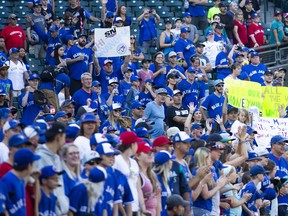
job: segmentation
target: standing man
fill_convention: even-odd
[[[203,102],[200,107],[200,110],[204,119],[206,120],[209,119],[210,123],[213,123],[217,115],[222,116],[222,108],[224,103],[224,99],[223,92],[224,82],[221,80],[216,80],[215,79],[214,84],[215,91],[207,97],[206,98]],[[208,116],[207,117],[206,111],[208,112]]]
[[[179,90],[174,90],[173,93],[173,102],[172,106],[169,106],[166,111],[166,118],[168,126],[169,127],[178,127],[180,131],[184,131],[184,124],[188,115],[189,112],[188,109],[183,106],[182,101],[183,93]]]
[[[192,16],[192,24],[199,27],[199,30],[200,28],[203,32],[208,26],[208,22],[207,17],[204,6],[205,5],[208,3],[208,0],[189,0],[189,6],[188,11]]]
[[[205,45],[203,43],[199,42],[197,42],[195,46],[196,48],[196,53],[190,57],[190,63],[193,57],[198,57],[200,60],[200,64],[199,68],[203,70],[207,73],[212,71],[212,67],[210,62],[206,55],[204,53],[204,49]]]
[[[164,108],[163,104],[164,104],[168,93],[166,89],[162,88],[160,88],[156,90],[156,97],[154,100],[154,101],[148,103],[144,111],[144,118],[148,119],[155,122],[156,123],[152,126],[151,135],[151,139],[154,139],[164,134],[164,121],[165,117]]]
[[[27,47],[26,42],[26,36],[24,31],[21,27],[17,25],[17,19],[18,19],[17,15],[13,14],[10,14],[8,18],[8,26],[7,26],[2,30],[1,35],[4,39],[6,44],[6,49],[9,50],[13,47],[22,47],[26,50]]]
[[[81,79],[81,75],[86,72],[89,72],[92,76],[93,66],[92,64],[93,62],[92,50],[85,47],[87,38],[87,35],[80,35],[79,38],[78,45],[70,48],[67,54],[67,58],[66,62],[68,66],[69,70],[70,82],[71,85],[70,90],[70,95],[74,96],[73,95],[76,91],[80,89],[82,85]]]
[[[181,28],[184,27],[188,27],[190,30],[189,36],[188,39],[189,39],[195,44],[198,40],[199,37],[197,27],[195,25],[191,24],[191,22],[192,18],[190,13],[189,12],[185,12],[187,13],[184,13],[184,21],[181,27]]]
[[[221,2],[219,5],[220,12],[219,16],[220,14],[220,21],[222,25],[223,25],[225,29],[229,40],[231,41],[233,37],[233,34],[234,24],[233,20],[230,15],[227,14],[227,6],[226,4]]]
[[[282,156],[285,152],[285,147],[288,143],[288,139],[279,135],[277,135],[272,137],[270,142],[271,146],[271,151],[269,155],[268,154],[268,158],[276,163],[276,172],[275,176],[281,178],[288,175],[288,164],[287,160]],[[284,186],[282,186],[279,193],[278,200],[278,215],[281,216],[287,216],[288,208],[288,188]]]

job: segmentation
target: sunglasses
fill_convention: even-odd
[[[135,37],[130,37],[130,39],[135,39]]]
[[[118,112],[122,112],[122,109],[116,109],[113,111]]]
[[[141,107],[139,108],[136,109],[138,110],[145,110],[145,108]]]
[[[218,85],[215,87],[224,87],[224,85]]]
[[[96,161],[95,160],[91,160],[86,163],[87,164],[92,165],[90,166],[96,165]]]
[[[17,20],[17,18],[9,18],[12,20]]]

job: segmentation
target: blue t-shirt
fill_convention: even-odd
[[[162,88],[166,86],[165,84],[166,74],[163,74],[162,72],[160,73],[153,79],[153,84],[154,82],[155,87],[160,88]],[[150,70],[154,73],[164,67],[165,66],[160,66],[157,70],[155,64],[151,64],[149,68],[149,70]]]
[[[246,65],[242,67],[242,71],[241,74],[243,73],[247,73],[250,79],[250,81],[257,82],[260,84],[264,82],[264,74],[266,70],[267,72],[267,66],[263,64],[260,63],[260,64],[256,66],[251,64]]]
[[[80,89],[74,93],[73,97],[72,95],[72,100],[74,100],[76,104],[75,105],[75,113],[77,113],[77,110],[82,106],[87,105],[87,99],[91,98],[89,99],[93,100],[91,101],[98,100],[98,96],[96,92],[92,91],[89,93],[84,90],[83,89],[82,87],[81,89]]]
[[[174,49],[176,53],[183,53],[184,58],[187,64],[187,67],[189,67],[191,66],[190,61],[190,57],[196,53],[195,48],[192,41],[188,39],[184,40],[183,38],[179,38],[176,42],[174,46]]]
[[[198,106],[199,102],[199,100],[203,99],[205,96],[205,90],[203,86],[198,81],[194,81],[192,84],[185,79],[184,79],[178,84],[178,88],[183,94],[184,95],[182,101],[184,107],[187,107],[192,101],[194,104],[194,106]]]
[[[194,5],[196,6],[189,5],[188,11],[191,15],[193,17],[205,16],[206,12],[205,13],[205,9],[203,5]]]
[[[144,113],[144,117],[145,116],[149,119],[155,122],[154,126],[153,124],[152,127],[151,134],[151,138],[154,139],[158,137],[158,136],[162,136],[164,133],[164,122],[163,122],[165,118],[164,106],[163,105],[159,106],[154,101],[147,103]]]
[[[245,192],[251,193],[252,195],[252,197],[245,203],[247,207],[250,211],[257,212],[257,209],[255,205],[254,204],[255,200],[261,198],[261,195],[257,192],[257,188],[256,187],[252,181],[251,181],[244,185],[240,192],[241,198]],[[242,212],[242,216],[249,216],[249,214],[245,213],[247,212],[243,210]]]
[[[102,69],[99,76],[97,76],[97,80],[101,83],[102,89],[102,94],[108,93],[108,88],[109,80],[116,77],[119,81],[119,76],[120,70],[118,73],[116,70],[112,70],[114,71],[110,74],[108,74],[103,70]]]
[[[5,175],[4,175],[0,182],[4,185],[5,185],[5,189],[8,196],[6,200],[6,207],[8,211],[10,216],[26,216],[26,211],[25,190],[25,182],[23,179],[19,179],[15,174],[10,171]]]
[[[144,92],[140,92],[139,97],[139,102],[145,105],[147,105],[147,103],[152,102],[154,100],[150,92],[146,93]]]
[[[229,44],[228,43],[227,37],[223,34],[220,36],[218,36],[215,32],[214,35],[214,41],[216,42],[220,42],[224,44],[225,45]]]
[[[67,54],[67,60],[70,59],[75,59],[81,55],[84,55],[84,60],[75,62],[73,64],[69,64],[68,66],[69,70],[69,76],[74,79],[77,80],[81,80],[81,76],[84,72],[88,72],[89,70],[89,64],[91,64],[93,63],[92,50],[84,47],[85,48],[80,48],[76,45],[74,45],[74,46],[70,48]]]
[[[144,19],[143,18],[139,26],[140,29],[139,34],[139,43],[141,47],[143,43],[143,41],[148,41],[152,40],[155,37],[157,37],[157,33],[156,26],[155,18],[153,16],[151,19],[150,17],[148,21],[147,21]]]
[[[214,92],[207,97],[206,98],[201,105],[202,108],[208,111],[209,118],[215,119],[218,114],[221,118],[222,116],[222,109],[224,101],[224,97],[222,94],[219,98]]]
[[[5,89],[6,95],[9,95],[9,93],[12,89],[13,91],[13,85],[11,80],[7,78],[8,79],[4,80],[0,78],[0,86]]]
[[[220,65],[223,66],[229,65],[229,61],[228,58],[227,53],[226,53],[222,51],[216,56],[215,67],[216,65],[216,67]],[[226,78],[230,73],[230,68],[217,68],[217,79],[225,80],[223,79]]]
[[[166,73],[168,74],[171,69],[175,69],[179,71],[184,75],[185,75],[185,72],[183,67],[179,65],[177,65],[174,67],[170,66],[172,65],[167,65],[166,68]]]
[[[39,215],[44,216],[48,215],[51,216],[56,216],[56,209],[57,197],[52,193],[50,193],[49,197],[44,193],[42,189],[41,190],[41,199],[39,203]]]
[[[160,184],[161,188],[161,203],[162,209],[160,213],[161,216],[168,216],[167,210],[166,203],[168,197],[168,193],[166,188],[163,182],[162,176],[158,174],[157,173],[157,178]]]

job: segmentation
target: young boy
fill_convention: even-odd
[[[272,44],[277,44],[277,46],[280,46],[280,43],[283,41],[284,37],[284,33],[283,28],[284,24],[282,22],[282,16],[281,11],[277,10],[274,13],[274,20],[271,25],[271,31],[269,43]]]
[[[251,198],[244,204],[242,214],[244,216],[255,215],[258,213],[258,209],[263,206],[261,196],[257,190],[257,188],[256,188],[259,183],[264,181],[265,173],[265,171],[263,167],[259,165],[253,165],[255,166],[251,167],[250,172],[251,180],[245,185],[244,186],[240,192],[241,198],[245,192],[251,193],[253,194]]]
[[[167,200],[166,203],[168,216],[179,216],[184,214],[185,207],[191,204],[189,202],[184,200],[180,195],[174,194],[175,195],[171,195]]]
[[[41,189],[41,199],[39,203],[39,214],[42,215],[56,215],[56,207],[57,197],[53,194],[53,190],[57,188],[59,184],[58,180],[58,176],[63,174],[63,171],[57,171],[57,168],[51,165],[52,166],[46,166],[41,169],[41,174],[39,178],[40,179]]]
[[[137,76],[133,76],[130,78],[131,82],[131,86],[132,84],[131,88],[128,93],[126,97],[126,102],[129,109],[130,111],[132,107],[132,105],[133,103],[138,101],[139,103],[139,93],[140,95],[139,87],[140,83],[139,81],[139,77]]]

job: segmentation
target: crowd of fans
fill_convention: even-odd
[[[269,149],[254,140],[258,130],[252,127],[252,115],[245,109],[240,109],[230,106],[224,84],[227,79],[253,81],[265,86],[284,86],[285,68],[270,71],[253,48],[268,44],[279,45],[288,40],[288,14],[275,9],[270,36],[266,38],[261,22],[258,0],[245,0],[233,1],[228,5],[220,0],[213,0],[214,6],[205,11],[208,0],[184,0],[183,5],[183,17],[164,19],[165,30],[158,34],[157,23],[161,22],[161,17],[155,9],[145,7],[142,14],[136,18],[139,28],[139,35],[130,35],[130,55],[122,57],[99,58],[94,54],[98,49],[94,42],[94,28],[87,29],[88,23],[100,23],[101,28],[131,26],[134,18],[127,15],[126,6],[118,4],[117,0],[102,0],[101,17],[96,17],[82,7],[80,0],[70,0],[63,17],[55,16],[55,0],[27,0],[27,6],[32,12],[26,16],[26,32],[17,23],[17,14],[9,14],[8,24],[0,34],[0,215],[30,216],[37,215],[49,216],[60,215],[121,215],[125,216],[148,215],[154,216],[195,215],[215,216],[224,215],[255,215],[288,216],[288,138],[277,135],[271,138]],[[44,71],[30,71],[27,55],[40,59],[45,59]],[[288,109],[282,106],[278,109],[281,117],[287,117]],[[158,52],[151,56],[151,50],[157,47]],[[203,32],[205,41],[200,41],[201,37],[199,29]]]

